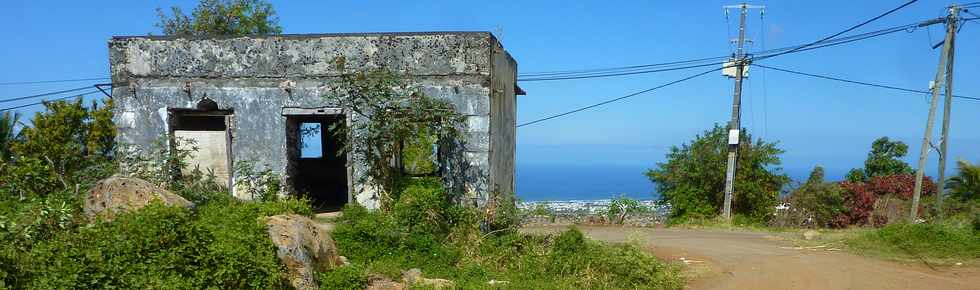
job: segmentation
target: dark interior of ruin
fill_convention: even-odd
[[[316,212],[331,212],[340,210],[348,201],[348,177],[346,157],[341,154],[343,147],[341,141],[331,133],[331,126],[344,124],[345,119],[343,115],[313,115],[309,116],[287,116],[287,144],[288,164],[287,171],[293,191],[310,199]]]

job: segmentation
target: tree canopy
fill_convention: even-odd
[[[975,202],[980,201],[980,164],[975,165],[965,160],[960,160],[957,162],[959,173],[948,180],[946,184],[946,188],[949,189],[949,196],[954,199],[961,201],[973,201]]]
[[[723,204],[725,180],[725,171],[727,160],[728,133],[726,128],[716,124],[713,128],[696,137],[689,143],[683,144],[679,147],[673,146],[667,156],[667,163],[657,163],[657,168],[648,170],[646,174],[657,187],[662,199],[672,206],[672,217],[707,217],[717,215]],[[741,139],[750,141],[742,143],[739,152],[733,204],[733,211],[737,214],[742,214],[757,220],[765,219],[773,210],[782,187],[788,183],[789,179],[777,166],[781,164],[779,156],[783,151],[774,144],[758,139],[754,142],[746,130],[741,130]]]
[[[907,155],[908,151],[908,146],[904,143],[900,141],[892,141],[887,137],[882,137],[877,139],[872,143],[872,147],[865,162],[864,169],[852,169],[847,175],[847,180],[853,182],[864,181],[872,177],[906,174],[912,174],[913,170],[910,165],[899,159]]]
[[[171,15],[167,15],[161,8],[157,9],[159,20],[156,26],[160,28],[164,35],[183,36],[216,36],[239,35],[261,35],[280,34],[282,30],[278,23],[278,19],[274,10],[270,4],[262,0],[202,0],[190,15],[185,15],[180,7],[171,7]]]

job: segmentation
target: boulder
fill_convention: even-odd
[[[803,235],[804,240],[814,240],[819,238],[821,234],[817,231],[813,230],[808,230],[804,232]]]
[[[320,227],[312,219],[300,215],[291,214],[266,217],[263,222],[268,226],[268,233],[277,250],[277,255],[286,267],[289,280],[293,287],[297,289],[318,289],[315,277],[315,273],[329,270],[335,267],[346,265],[346,258],[339,255],[337,248],[328,231]]]
[[[93,219],[97,216],[101,216],[110,221],[119,213],[140,209],[155,200],[169,206],[179,206],[192,208],[194,204],[180,196],[170,192],[142,179],[122,176],[112,176],[98,182],[89,192],[84,200],[83,211],[88,218]]]
[[[403,280],[406,285],[417,286],[422,286],[427,288],[440,289],[454,289],[456,284],[452,281],[444,279],[440,279],[426,278],[422,277],[422,273],[420,269],[414,268],[407,271],[403,272]]]
[[[405,284],[393,281],[389,279],[374,279],[376,280],[371,280],[365,290],[402,290],[406,289]]]

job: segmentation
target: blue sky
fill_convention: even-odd
[[[736,32],[737,18],[727,21],[722,6],[733,2],[699,1],[329,1],[271,1],[277,10],[285,33],[460,30],[494,31],[519,64],[520,72],[531,72],[621,66],[727,55],[731,53],[727,39]],[[818,163],[834,175],[862,164],[872,140],[883,135],[908,142],[911,155],[917,155],[928,106],[924,95],[869,88],[755,69],[745,85],[743,123],[755,136],[780,141],[786,170],[804,172]],[[730,117],[732,81],[717,74],[712,74],[621,102],[518,129],[518,164],[621,165],[650,165],[662,160],[668,147],[682,143],[716,123],[725,123]],[[154,8],[178,5],[190,10],[196,1],[6,1],[0,27],[5,38],[0,48],[0,82],[97,77],[108,76],[107,41],[112,35],[141,35],[158,32]],[[943,36],[939,26],[835,47],[777,57],[761,62],[768,65],[923,90],[934,75],[939,52],[929,47]],[[751,3],[767,5],[764,23],[755,11],[750,14],[747,32],[753,42],[750,51],[805,43],[827,36],[899,5],[901,1],[761,1]],[[664,83],[699,71],[693,70],[600,79],[521,83],[528,95],[519,97],[518,119],[524,122]],[[980,162],[980,101],[956,99],[953,104],[951,135],[951,157]],[[980,21],[964,26],[957,41],[955,93],[980,97]],[[949,2],[924,0],[857,31],[864,32],[941,16]],[[0,99],[83,86],[85,82],[22,86],[0,86]],[[936,154],[929,161],[930,175],[935,171]],[[38,107],[21,110],[28,114]],[[23,103],[4,103],[3,107]]]

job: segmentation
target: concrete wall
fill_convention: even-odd
[[[506,166],[491,167],[491,86],[507,87],[506,80],[510,79],[510,105],[499,109],[513,111],[513,75],[497,80],[493,76],[495,51],[502,51],[492,34],[480,32],[449,32],[444,33],[298,35],[196,39],[156,37],[116,37],[109,42],[111,71],[114,85],[115,121],[119,129],[118,142],[140,148],[168,133],[168,108],[193,108],[205,97],[215,101],[221,109],[234,110],[230,123],[232,160],[256,160],[257,164],[284,174],[287,165],[285,117],[281,115],[283,107],[336,107],[324,98],[339,73],[331,63],[336,57],[345,56],[349,68],[385,68],[410,75],[410,81],[428,95],[448,100],[466,117],[469,126],[464,159],[469,166],[452,173],[465,177],[461,185],[469,197],[479,202],[490,188],[491,178],[513,182],[512,157],[509,174]],[[373,187],[368,183],[357,182],[364,173],[363,164],[354,164],[352,172],[354,182],[352,190],[356,200],[369,207],[377,206]],[[511,148],[509,157],[513,155],[513,133],[500,142],[502,148]],[[508,153],[501,153],[504,160]]]
[[[490,118],[491,122],[490,131],[490,172],[491,190],[496,190],[501,193],[510,194],[515,192],[515,180],[514,175],[515,169],[516,135],[516,95],[515,90],[517,71],[517,63],[499,44],[494,48],[491,60],[492,66],[492,85]]]

